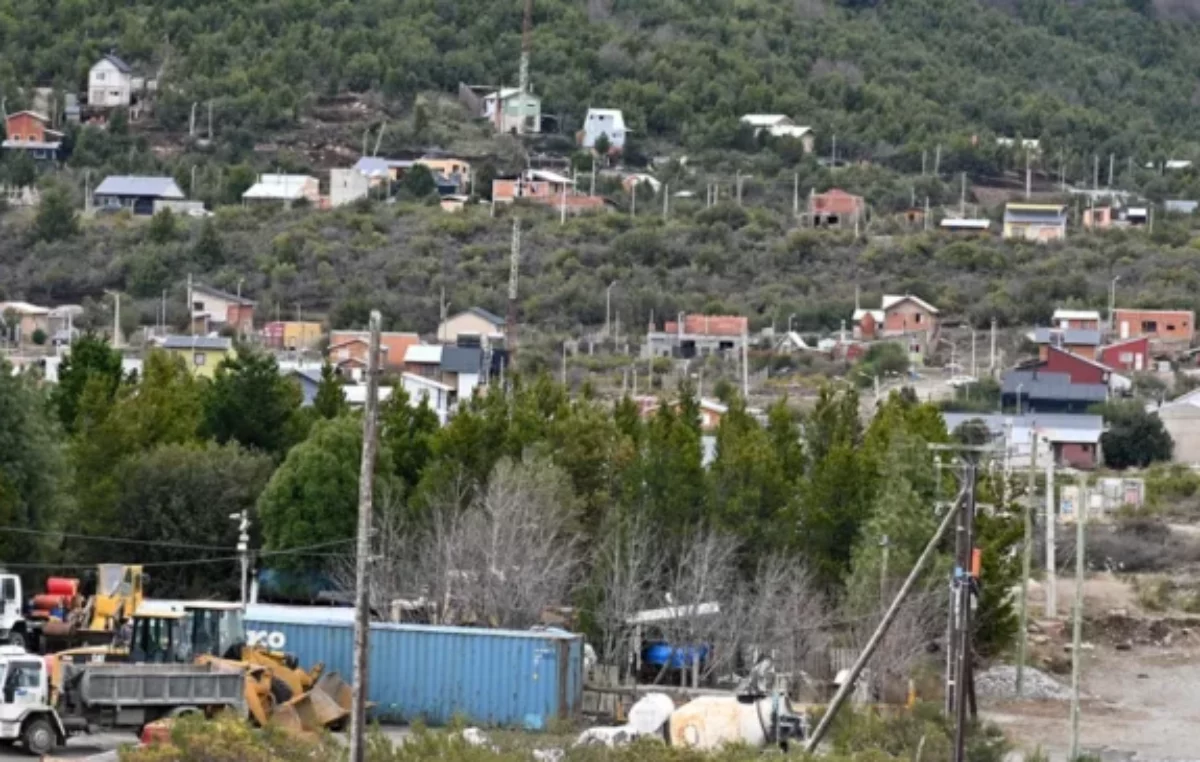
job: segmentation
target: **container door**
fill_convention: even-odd
[[[532,692],[533,696],[529,709],[523,719],[525,727],[531,730],[544,730],[549,719],[557,715],[554,703],[557,694],[558,672],[558,661],[556,648],[550,645],[538,647],[534,651],[534,663]]]

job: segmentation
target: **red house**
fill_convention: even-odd
[[[1054,346],[1048,346],[1047,351],[1047,357],[1039,366],[1039,370],[1055,373],[1062,373],[1069,376],[1072,384],[1108,384],[1111,378],[1112,370],[1101,363]]]
[[[1150,369],[1149,336],[1140,336],[1135,338],[1122,340],[1100,347],[1098,351],[1098,360],[1111,369],[1137,372]]]
[[[840,189],[834,188],[825,193],[811,195],[809,201],[809,216],[814,227],[839,227],[845,225],[854,225],[864,217],[866,206],[863,197],[848,193]]]
[[[6,150],[27,151],[34,160],[52,160],[57,158],[61,145],[63,133],[46,128],[50,121],[46,116],[30,111],[21,111],[10,115],[6,118],[5,129],[6,138],[1,146]]]

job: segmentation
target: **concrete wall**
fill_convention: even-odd
[[[354,169],[332,169],[330,173],[330,197],[331,205],[335,207],[351,203],[368,195],[370,186],[368,178],[360,172]]]
[[[1159,410],[1160,418],[1175,444],[1173,459],[1177,463],[1200,464],[1200,408],[1185,404]]]

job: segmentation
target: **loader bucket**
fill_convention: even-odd
[[[312,690],[290,700],[276,709],[272,716],[272,721],[293,732],[312,732],[317,733],[327,728],[333,728],[341,723],[349,716],[350,702],[350,689],[335,673],[322,676]]]

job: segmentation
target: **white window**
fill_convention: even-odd
[[[104,81],[105,79],[105,73],[101,71],[96,73],[96,77],[95,77],[97,81]]]
[[[193,361],[194,365],[198,367],[206,365],[206,354],[202,352],[195,352],[193,357]]]
[[[1119,362],[1123,364],[1128,364],[1134,362],[1134,354],[1131,352],[1121,352],[1119,355]]]

